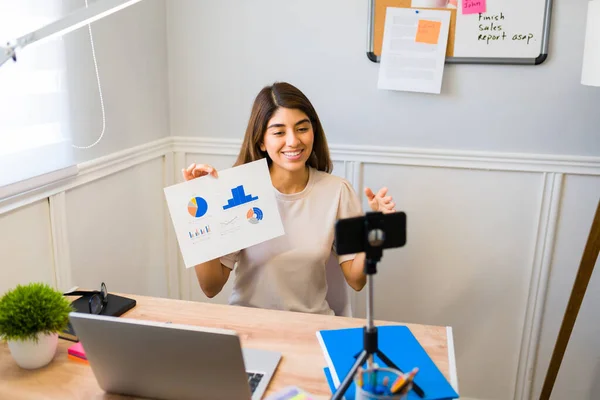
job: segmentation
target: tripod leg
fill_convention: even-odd
[[[351,369],[342,382],[339,387],[334,394],[331,400],[338,400],[342,399],[345,393],[353,380],[356,373],[359,367],[364,364],[368,356],[367,350],[363,350]]]
[[[379,358],[389,367],[397,370],[401,372],[402,373],[406,373],[403,371],[392,362],[384,353],[379,350],[377,350],[376,353]]]
[[[382,352],[378,349],[376,352],[377,356],[389,367],[397,370],[401,372],[402,373],[406,373],[399,368]],[[413,381],[413,389],[415,392],[419,397],[424,398],[425,394],[423,390],[417,385]]]

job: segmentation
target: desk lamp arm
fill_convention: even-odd
[[[0,66],[12,59],[16,62],[16,52],[34,43],[44,41],[65,34],[112,14],[138,2],[142,0],[99,0],[86,7],[77,10],[62,18],[34,31],[20,37],[15,40],[4,45],[0,46]]]

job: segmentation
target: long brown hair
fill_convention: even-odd
[[[284,82],[277,82],[272,85],[264,87],[258,94],[255,99],[239,155],[234,166],[240,165],[267,157],[268,165],[272,162],[268,154],[260,149],[267,126],[269,120],[280,107],[299,110],[306,114],[310,120],[314,134],[313,150],[306,164],[318,170],[330,173],[333,168],[325,135],[319,118],[312,104],[302,92],[291,84]]]

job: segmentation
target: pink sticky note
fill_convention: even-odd
[[[486,11],[486,0],[462,0],[462,13],[464,14],[468,14],[485,13]]]
[[[80,341],[68,348],[68,354],[82,359],[87,360],[87,358],[85,354],[85,351]]]

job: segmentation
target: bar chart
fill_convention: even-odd
[[[197,228],[193,231],[188,232],[190,239],[192,239],[205,236],[209,234],[211,232],[209,224],[203,227],[205,228]]]
[[[253,196],[249,194],[247,195],[245,194],[245,190],[243,185],[241,185],[231,189],[232,197],[233,198],[229,199],[227,204],[223,206],[224,210],[230,209],[256,200],[258,200],[258,196]]]

